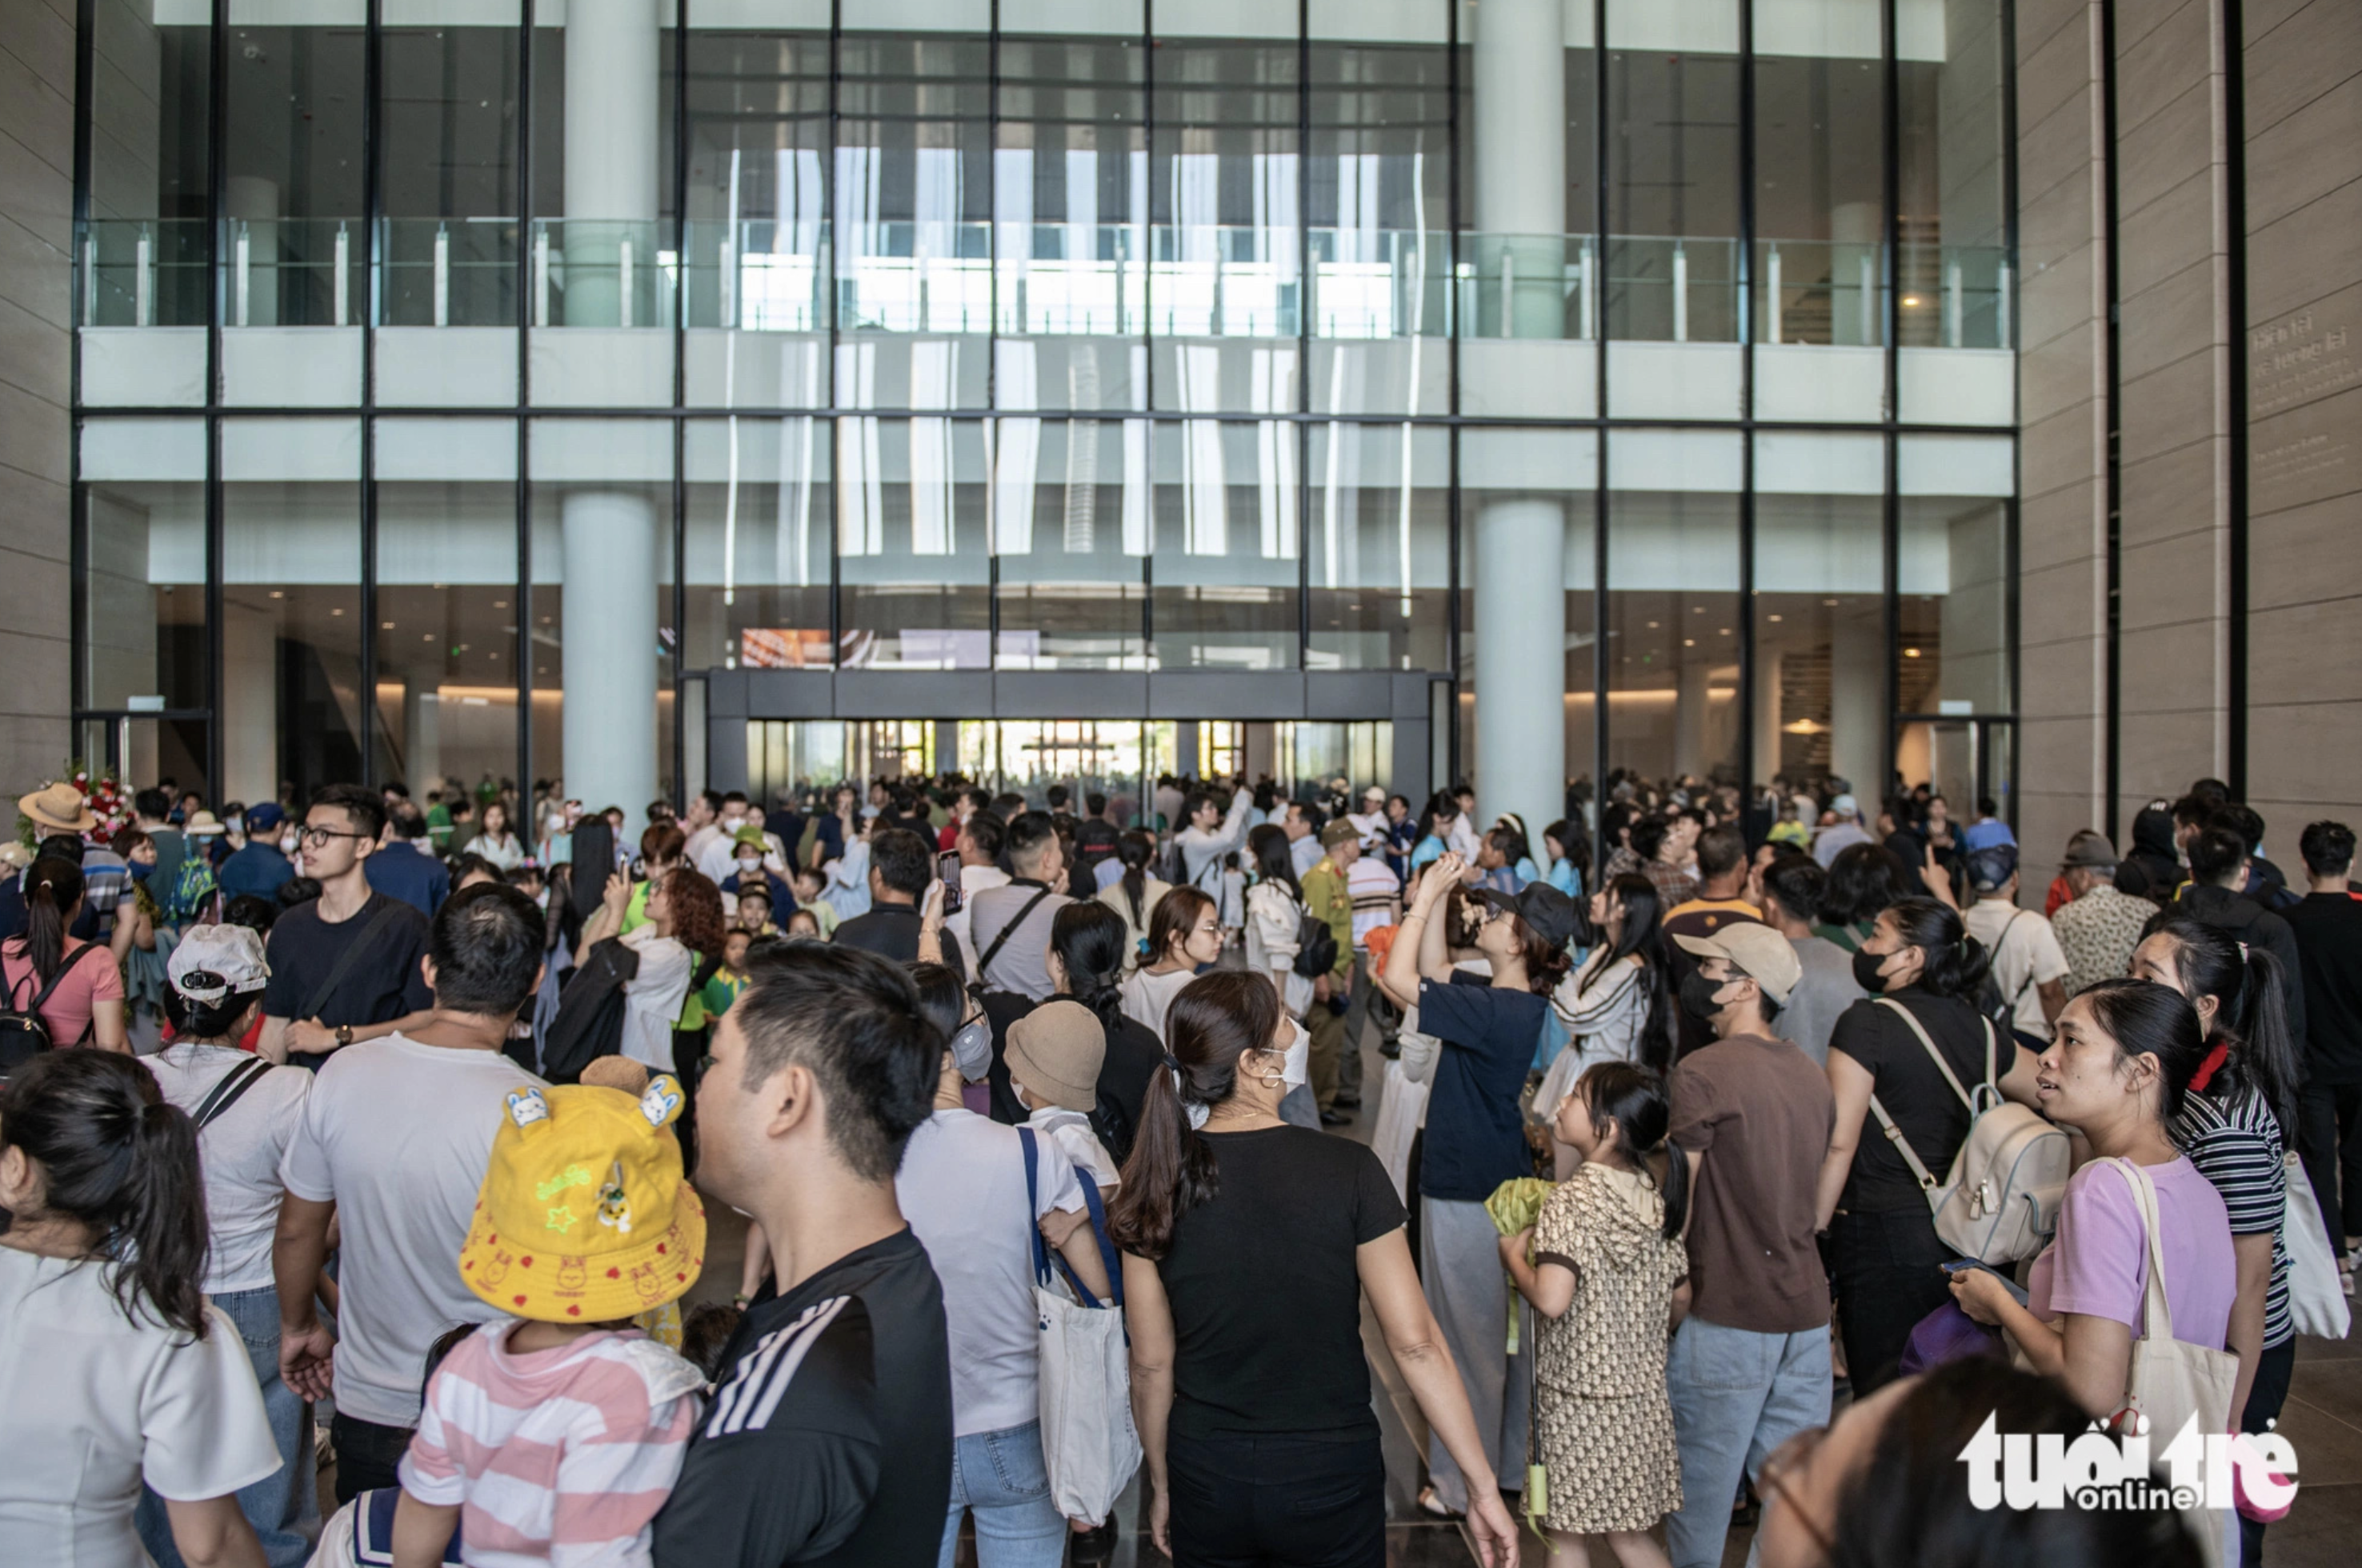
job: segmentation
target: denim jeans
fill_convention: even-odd
[[[952,1568],[963,1514],[973,1513],[979,1568],[1057,1568],[1064,1559],[1069,1526],[1052,1502],[1038,1422],[955,1438],[951,1493],[937,1568]]]
[[[1665,1520],[1667,1550],[1676,1568],[1713,1568],[1721,1562],[1740,1475],[1759,1475],[1763,1460],[1792,1435],[1829,1421],[1832,1377],[1827,1326],[1789,1333],[1758,1332],[1726,1327],[1691,1317],[1681,1326],[1669,1351],[1667,1378],[1681,1466],[1683,1506]]]
[[[279,1376],[280,1317],[275,1288],[265,1286],[211,1297],[237,1329],[260,1387],[269,1425],[282,1460],[280,1471],[237,1493],[240,1509],[256,1529],[269,1568],[297,1568],[309,1558],[319,1520],[310,1424],[304,1403]],[[160,1568],[182,1568],[162,1499],[145,1487],[134,1518],[141,1540]]]

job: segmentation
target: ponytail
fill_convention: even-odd
[[[78,866],[59,856],[44,856],[35,862],[23,878],[23,892],[28,916],[22,951],[30,962],[37,986],[48,984],[63,962],[68,917],[83,897],[83,880]]]
[[[1120,882],[1131,911],[1129,923],[1136,929],[1143,924],[1143,901],[1145,898],[1146,868],[1154,853],[1154,841],[1147,834],[1134,829],[1124,834],[1118,840],[1117,856],[1123,868]]]
[[[1130,929],[1116,912],[1096,900],[1076,900],[1059,910],[1053,922],[1049,944],[1065,969],[1068,995],[1096,1014],[1110,1038],[1121,1029],[1122,1017],[1120,988],[1130,946]]]
[[[59,1217],[81,1222],[93,1235],[93,1255],[107,1262],[109,1287],[135,1324],[144,1313],[198,1340],[206,1335],[207,1317],[201,1287],[209,1243],[195,1129],[183,1110],[165,1100],[150,1071],[132,1056],[99,1051],[57,1051],[39,1055],[10,1082],[0,1119],[0,1147],[19,1147],[40,1169],[44,1189],[40,1214],[6,1216],[7,1220]]]
[[[1193,1126],[1190,1113],[1228,1100],[1236,1090],[1240,1058],[1249,1050],[1270,1051],[1282,1016],[1278,995],[1267,977],[1245,970],[1224,970],[1195,978],[1175,997],[1166,1018],[1167,1054],[1164,1069],[1152,1073],[1138,1127],[1109,1217],[1109,1234],[1121,1249],[1154,1262],[1169,1253],[1176,1223],[1187,1211],[1220,1196],[1219,1168],[1210,1146]]]
[[[2194,1004],[2202,997],[2213,997],[2217,1005],[2206,1044],[2230,1042],[2231,1048],[2215,1079],[2233,1096],[2251,1091],[2262,1096],[2279,1121],[2284,1142],[2292,1141],[2297,1126],[2297,1097],[2303,1072],[2289,1026],[2285,1001],[2287,976],[2275,955],[2259,946],[2241,944],[2224,931],[2169,911],[2149,920],[2142,938],[2163,935],[2170,944],[2172,967],[2182,992]]]

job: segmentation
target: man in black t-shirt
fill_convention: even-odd
[[[877,955],[845,947],[794,943],[755,963],[752,984],[723,1015],[698,1094],[700,1191],[749,1215],[769,1238],[780,1277],[750,1309],[725,1350],[716,1394],[690,1441],[678,1482],[653,1528],[657,1568],[778,1568],[782,1564],[922,1564],[936,1559],[949,1500],[954,1432],[946,1327],[941,1289],[928,1255],[900,1213],[893,1181],[911,1132],[929,1116],[944,1042],[919,1012],[916,988],[903,971]]]
[[[300,841],[304,874],[321,881],[321,897],[283,912],[272,925],[267,947],[271,974],[263,997],[264,1025],[258,1047],[263,1055],[315,1069],[335,1049],[426,1024],[434,1005],[420,963],[429,945],[428,920],[412,905],[371,889],[365,867],[384,826],[385,808],[377,793],[351,785],[336,785],[318,791],[307,812]]]
[[[867,912],[842,921],[831,938],[838,945],[861,949],[905,965],[917,961],[921,914],[919,906],[935,875],[935,856],[920,834],[903,828],[873,832],[868,876],[871,907]],[[946,930],[942,938],[944,963],[965,982],[966,969],[956,936]]]
[[[2283,912],[2299,953],[2307,1022],[2304,1082],[2300,1114],[2300,1144],[2305,1167],[2343,1269],[2349,1267],[2347,1240],[2362,1223],[2362,907],[2348,882],[2356,842],[2353,831],[2341,823],[2323,821],[2307,825],[2299,843],[2310,886],[2307,896]]]

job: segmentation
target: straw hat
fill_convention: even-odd
[[[87,833],[98,827],[98,819],[90,810],[83,793],[70,783],[59,781],[19,799],[19,809],[36,826],[55,833]]]

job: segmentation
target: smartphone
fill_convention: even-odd
[[[1948,1274],[1957,1275],[1970,1271],[1980,1270],[1992,1274],[1999,1278],[2021,1306],[2028,1305],[2029,1299],[2027,1291],[2008,1275],[1978,1260],[1959,1259],[1939,1265]]]
[[[962,907],[963,899],[960,874],[960,862],[956,850],[939,853],[937,869],[939,878],[944,886],[943,908],[946,915],[955,912]]]

